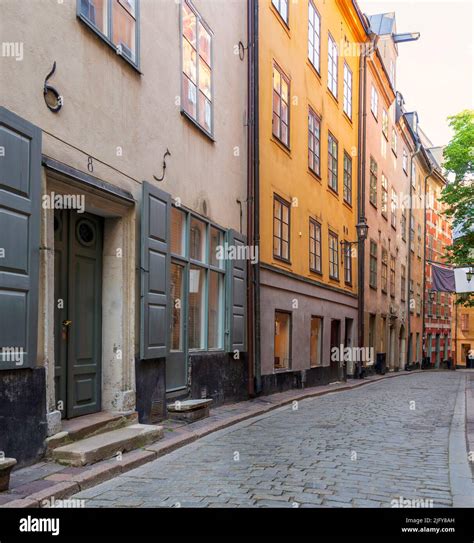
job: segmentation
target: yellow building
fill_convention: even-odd
[[[454,342],[456,365],[462,367],[466,366],[468,352],[471,352],[474,356],[474,308],[455,305],[453,310],[452,329],[452,337],[454,338]]]
[[[259,154],[260,270],[260,343],[262,387],[264,391],[280,390],[304,383],[309,385],[342,380],[349,370],[330,349],[357,345],[357,245],[348,246],[344,242],[356,242],[358,182],[359,73],[361,57],[367,38],[362,16],[355,3],[346,1],[303,0],[296,3],[285,0],[266,0],[258,3]]]

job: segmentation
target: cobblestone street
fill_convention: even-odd
[[[272,412],[210,435],[192,444],[107,482],[77,494],[75,498],[84,498],[86,507],[318,507],[391,507],[393,499],[433,500],[433,507],[449,507],[453,505],[453,490],[450,484],[449,455],[449,434],[458,392],[464,392],[466,375],[461,372],[421,373],[389,379],[354,390],[313,398]]]

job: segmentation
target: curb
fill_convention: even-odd
[[[314,390],[294,394],[291,398],[274,399],[274,403],[270,403],[266,405],[257,405],[245,413],[232,416],[222,421],[217,421],[204,428],[188,432],[184,435],[157,442],[142,449],[123,454],[121,462],[113,459],[80,474],[66,474],[58,473],[45,477],[46,481],[55,481],[57,484],[28,496],[5,503],[0,508],[36,508],[47,507],[42,505],[45,501],[64,500],[79,492],[90,488],[143,465],[196,441],[214,432],[228,428],[237,424],[286,406],[294,402],[326,395],[355,389],[377,383],[386,379],[407,376],[417,373],[426,373],[431,370],[412,370],[414,371],[392,373],[373,380],[363,380],[354,384],[340,386],[332,390]],[[255,399],[267,399],[271,402],[271,395],[263,396]]]

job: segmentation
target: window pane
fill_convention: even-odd
[[[213,131],[212,130],[212,114],[211,116],[212,108],[211,103],[205,96],[205,95],[200,92],[199,95],[199,122],[202,127],[209,132]]]
[[[211,271],[209,278],[209,292],[208,315],[208,349],[215,349],[222,348],[223,344],[223,280],[224,276],[220,273]]]
[[[115,0],[113,3],[113,20],[112,25],[113,33],[112,40],[115,45],[120,46],[122,54],[135,61],[135,20],[125,8]]]
[[[194,118],[196,118],[197,112],[197,106],[196,87],[185,75],[183,78],[183,108],[188,114]]]
[[[172,316],[171,351],[183,351],[182,322],[182,309],[184,306],[184,284],[183,280],[184,268],[181,266],[173,263],[171,266],[171,292]]]
[[[197,261],[206,262],[206,224],[203,222],[193,217],[191,220],[190,229],[190,258]]]
[[[171,222],[171,252],[176,255],[185,256],[185,226],[186,222],[185,217],[185,213],[173,207],[172,209]]]
[[[210,243],[210,264],[217,267],[224,268],[224,263],[225,265],[224,259],[218,260],[217,255],[218,248],[223,246],[223,235],[221,231],[211,226]]]
[[[189,273],[189,289],[188,320],[188,337],[189,349],[201,349],[205,348],[205,332],[204,328],[205,318],[205,278],[206,270],[192,266]]]
[[[209,34],[202,24],[199,24],[199,51],[200,55],[205,61],[211,67],[211,38]]]
[[[196,77],[197,69],[196,65],[197,59],[195,50],[186,39],[183,42],[183,70],[186,75],[190,78],[193,83],[196,83],[197,79]]]
[[[199,77],[199,84],[200,90],[204,93],[206,97],[210,100],[212,99],[211,92],[211,73],[210,69],[206,63],[200,58]]]
[[[186,3],[183,3],[183,34],[194,47],[196,47],[196,17],[192,11]]]
[[[107,0],[81,0],[80,5],[80,13],[99,29],[103,34],[107,35]]]
[[[321,365],[321,353],[322,331],[322,319],[318,317],[312,317],[311,320],[311,326],[310,349],[310,363],[311,367],[317,366]]]
[[[287,313],[282,313],[277,311],[275,314],[274,347],[274,365],[275,369],[287,369],[290,365],[290,341],[291,319],[291,315]]]

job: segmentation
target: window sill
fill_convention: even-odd
[[[376,122],[378,123],[378,118],[372,110],[371,111],[372,115]]]
[[[327,188],[327,192],[328,192],[333,195],[333,196],[339,200],[340,198],[339,193],[330,186],[328,184]]]
[[[77,13],[77,18],[86,26],[103,42],[107,44],[110,48],[114,50],[115,54],[128,64],[131,68],[135,70],[138,74],[143,75],[142,71],[141,73],[139,62],[137,63],[134,62],[124,54],[118,52],[117,46],[104,34],[93,24],[85,17],[81,13]]]
[[[368,284],[370,285],[369,286],[372,290],[377,291],[378,289],[378,287],[373,285]]]
[[[183,109],[181,109],[181,115],[186,119],[198,130],[204,135],[213,143],[217,142],[216,141],[213,135],[206,130],[191,116]]]
[[[347,122],[352,126],[353,126],[353,121],[351,117],[344,111],[343,110],[343,115]]]
[[[270,3],[270,8],[280,24],[282,25],[283,30],[287,33],[288,37],[291,37],[290,32],[289,22],[285,21],[280,13],[273,3]],[[289,18],[289,5],[288,7],[288,20]]]
[[[377,204],[376,204],[371,201],[369,201],[371,206],[375,209],[377,210]]]
[[[292,158],[291,151],[290,147],[289,147],[279,139],[279,138],[272,134],[272,136],[270,139],[273,143],[277,145],[280,149],[286,153],[289,158]]]
[[[319,175],[309,167],[308,168],[308,173],[314,177],[317,181],[321,183],[322,181],[322,179],[320,175]]]
[[[317,77],[320,82],[321,82],[321,77],[320,70],[318,70],[310,60],[307,56],[306,61],[307,59],[307,63],[310,68]]]
[[[329,88],[328,86],[327,91],[327,92],[333,100],[336,105],[339,106],[339,101],[337,96],[335,96]]]
[[[353,207],[352,204],[347,201],[348,200],[343,199],[343,203],[351,212],[353,211]]]

